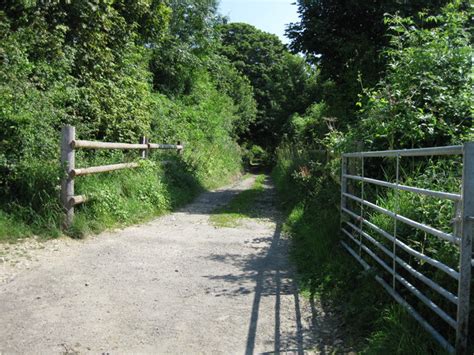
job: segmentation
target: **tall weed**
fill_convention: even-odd
[[[351,345],[362,353],[373,354],[382,352],[398,354],[413,353],[419,354],[432,353],[443,353],[435,341],[399,306],[392,303],[389,296],[374,279],[372,272],[365,272],[355,260],[340,247],[339,217],[340,213],[338,206],[340,194],[338,182],[330,173],[333,160],[303,151],[299,151],[284,145],[278,150],[273,176],[279,195],[281,204],[287,215],[284,228],[292,240],[291,255],[297,267],[300,288],[305,296],[318,298],[323,308],[334,309],[344,317],[345,321],[344,329]],[[382,223],[390,230],[391,223],[379,215],[372,215],[373,220]],[[383,199],[379,196],[379,204],[383,200],[388,208],[393,202],[386,195]]]

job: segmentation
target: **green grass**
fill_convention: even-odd
[[[141,168],[87,177],[79,182],[77,189],[79,194],[85,194],[91,197],[91,201],[79,207],[69,234],[74,237],[83,237],[88,234],[97,233],[109,228],[121,227],[146,221],[168,212],[192,200],[198,193],[204,189],[196,179],[183,168],[178,161],[165,167],[150,160],[140,162]]]
[[[263,175],[258,175],[251,189],[242,192],[232,199],[229,204],[213,212],[210,218],[210,221],[214,226],[222,228],[226,227],[230,228],[238,226],[241,220],[248,217],[256,217],[256,212],[254,208],[254,203],[259,196],[264,192],[264,182],[267,176]],[[249,176],[247,173],[244,178]]]
[[[229,183],[238,172],[231,169],[223,169],[218,177],[208,177],[204,173],[200,176],[183,161],[169,156],[166,160],[172,160],[171,164],[164,166],[157,161],[152,160],[140,161],[140,168],[81,177],[75,181],[75,194],[79,195],[83,194],[91,198],[88,202],[76,207],[74,221],[71,228],[63,233],[74,238],[82,238],[90,234],[98,233],[110,228],[122,227],[146,221],[173,210],[191,201],[199,192],[203,191],[209,187]],[[61,236],[63,232],[60,227],[63,215],[59,204],[58,191],[54,191],[42,198],[44,207],[39,210],[16,203],[4,204],[0,210],[0,242],[12,243],[33,235],[37,235],[43,239],[49,239]],[[82,161],[79,155],[78,160],[78,166],[93,166],[113,163],[110,157],[99,157]]]
[[[298,157],[284,156],[280,155],[272,175],[278,194],[280,206],[286,216],[283,229],[291,239],[291,250],[290,255],[297,269],[299,287],[304,297],[318,298],[324,310],[330,312],[335,311],[341,315],[344,320],[345,346],[351,346],[358,352],[366,354],[440,354],[444,353],[431,336],[425,332],[417,322],[405,312],[403,308],[395,303],[374,279],[372,272],[365,272],[359,264],[339,246],[339,212],[337,205],[339,198],[339,187],[334,179],[312,173],[301,178],[294,172],[300,171],[300,166],[308,166],[306,161],[298,161]]]
[[[20,220],[15,219],[12,215],[7,214],[0,210],[0,242],[12,242],[22,238],[31,236],[32,233],[30,228],[26,225]]]
[[[339,247],[339,221],[337,208],[329,206],[325,200],[302,202],[290,209],[283,230],[289,234],[292,241],[291,257],[297,268],[299,285],[303,295],[318,298],[323,306],[330,311],[334,309],[345,318],[344,328],[347,344],[363,354],[442,354],[443,352],[436,343],[402,307],[391,302],[391,298],[375,281],[372,273],[364,272],[360,265]]]
[[[438,346],[430,335],[424,331],[416,321],[407,313],[403,307],[397,304],[385,306],[382,313],[378,315],[378,319],[375,325],[375,330],[371,333],[364,350],[362,354],[371,355],[375,355],[384,353],[391,354],[412,354],[416,355],[433,354],[447,354]]]

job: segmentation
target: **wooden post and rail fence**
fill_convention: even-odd
[[[88,199],[87,195],[75,195],[74,186],[75,177],[125,169],[138,168],[140,163],[136,162],[124,163],[82,168],[76,168],[75,163],[75,151],[78,149],[107,149],[140,150],[140,155],[142,159],[146,159],[151,149],[172,149],[177,151],[177,154],[181,154],[184,148],[179,141],[177,144],[161,144],[149,143],[147,137],[142,137],[139,144],[91,141],[76,139],[75,131],[75,127],[67,125],[62,128],[61,135],[61,163],[65,173],[61,185],[61,203],[63,207],[65,215],[63,223],[63,227],[66,229],[70,227],[74,218],[74,206],[87,202]]]

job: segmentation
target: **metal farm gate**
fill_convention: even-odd
[[[449,352],[467,353],[468,325],[470,306],[471,271],[474,262],[472,255],[472,247],[474,216],[474,141],[460,146],[453,146],[400,150],[345,153],[342,157],[341,192],[341,227],[344,237],[341,242],[344,248],[367,269],[375,270],[375,278],[390,295],[400,304]],[[367,200],[365,194],[370,184],[372,189],[381,186],[393,190],[394,200],[398,201],[400,190],[437,199],[450,200],[456,205],[456,215],[453,220],[455,227],[453,233],[447,233],[424,223],[411,219],[399,214],[398,203],[390,210]],[[462,186],[461,193],[442,192],[400,184],[400,161],[402,157],[430,157],[462,154]],[[402,239],[397,237],[397,229],[407,226],[425,232],[459,249],[459,263],[457,267],[449,266],[437,259],[437,255],[430,255],[411,246]],[[369,158],[393,158],[395,165],[395,181],[391,182],[370,178],[364,175],[364,168]],[[456,345],[451,344],[439,329],[435,329],[422,314],[434,313],[448,324],[456,334]],[[413,267],[420,265],[427,265],[444,277],[453,280],[451,291]],[[375,224],[371,217],[374,213],[390,219],[393,229],[388,231]],[[438,299],[442,299],[446,309],[437,305],[426,293],[436,292]],[[415,303],[409,304],[408,299],[413,296],[418,299]],[[422,287],[432,290],[428,292],[421,292]]]

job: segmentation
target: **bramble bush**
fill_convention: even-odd
[[[438,345],[398,306],[391,305],[382,289],[366,277],[356,262],[338,247],[339,238],[340,153],[362,149],[369,150],[396,149],[460,144],[474,138],[472,115],[472,51],[468,24],[469,14],[459,1],[454,1],[443,8],[440,14],[432,16],[420,13],[416,19],[387,15],[386,22],[390,28],[390,45],[384,52],[388,68],[374,87],[365,88],[358,104],[360,112],[349,122],[341,122],[330,114],[335,111],[324,100],[314,104],[303,114],[294,114],[287,126],[287,135],[277,150],[273,176],[283,204],[288,214],[286,229],[293,240],[293,256],[301,275],[303,290],[324,300],[329,299],[336,303],[353,326],[348,327],[348,333],[365,353],[377,353],[382,350],[388,353],[442,353]],[[365,198],[391,210],[399,208],[400,214],[451,233],[455,207],[451,201],[442,201],[406,192],[396,193],[385,188],[370,188],[366,183]],[[402,158],[401,163],[400,183],[431,189],[460,193],[460,162],[458,158],[424,160]],[[397,236],[414,249],[435,257],[453,268],[457,265],[458,251],[449,243],[398,223]],[[395,174],[394,159],[365,159],[365,176],[394,182]],[[452,292],[456,292],[456,284],[450,277],[413,257],[407,257],[411,265]],[[454,317],[455,311],[449,302],[408,275],[403,275]],[[392,220],[367,208],[365,217],[388,232],[392,232],[394,227]],[[445,323],[422,309],[421,313],[432,321],[440,331],[453,341],[453,332]],[[375,234],[376,239],[391,249],[391,244]],[[420,301],[406,293],[412,303],[419,306]],[[360,194],[360,184],[353,184],[354,191]],[[319,148],[326,151],[327,155],[317,156]]]
[[[386,17],[386,21],[390,27],[391,35],[390,46],[385,52],[389,64],[386,73],[375,88],[365,90],[361,107],[361,121],[356,129],[360,138],[367,146],[376,149],[412,148],[416,147],[458,144],[474,137],[474,128],[472,120],[472,103],[474,98],[472,88],[472,49],[468,23],[470,19],[469,11],[462,10],[461,2],[454,2],[447,5],[439,15],[431,16],[422,13],[418,15],[417,23],[422,23],[423,27],[416,25],[414,19],[395,16]]]

